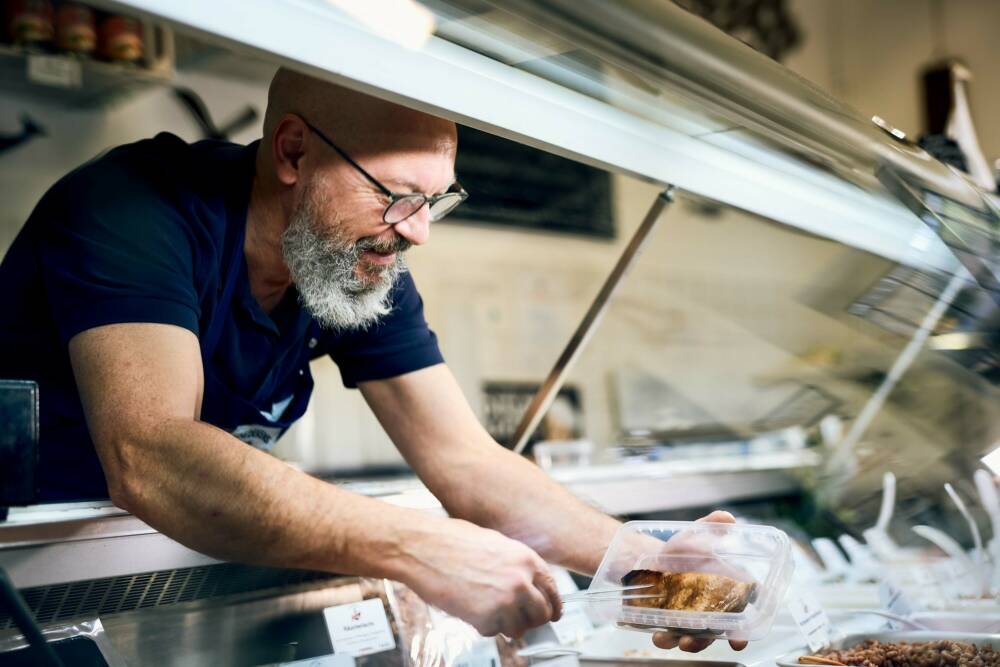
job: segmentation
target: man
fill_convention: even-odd
[[[118,148],[66,176],[44,196],[0,266],[7,301],[0,336],[4,351],[0,376],[37,379],[42,403],[41,492],[49,500],[104,496],[185,545],[223,559],[395,579],[407,584],[428,601],[471,623],[482,633],[515,635],[559,617],[562,603],[544,560],[583,572],[595,571],[618,523],[582,504],[528,462],[493,442],[481,427],[441,358],[402,253],[427,241],[430,221],[445,215],[466,196],[454,178],[455,124],[282,69],[271,84],[262,142],[245,148],[213,141],[187,145],[169,134]],[[295,470],[262,451],[304,411],[312,387],[307,362],[324,353],[334,357],[348,386],[357,386],[409,464],[454,518],[435,518],[352,494]],[[660,634],[657,644],[699,651],[707,642]]]

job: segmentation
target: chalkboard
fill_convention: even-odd
[[[456,171],[459,181],[471,195],[447,221],[451,224],[481,223],[528,228],[548,232],[579,234],[602,238],[614,238],[615,230],[612,214],[610,173],[471,128],[460,126]]]

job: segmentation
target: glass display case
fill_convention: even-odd
[[[943,486],[950,481],[978,520],[985,515],[971,474],[1000,438],[997,200],[914,146],[671,3],[588,0],[430,0],[407,8],[428,20],[399,25],[322,0],[113,1],[99,4],[130,11],[211,46],[225,57],[288,66],[567,159],[607,175],[594,189],[614,220],[595,238],[512,232],[493,235],[488,249],[460,216],[434,230],[440,238],[410,262],[418,284],[442,298],[425,306],[453,370],[483,417],[492,391],[521,421],[501,439],[545,464],[552,475],[582,497],[617,515],[680,513],[708,506],[741,506],[749,516],[796,526],[800,536],[860,534],[876,525],[887,473],[893,473],[896,542],[922,545],[911,524],[943,528],[967,546],[973,542]],[[53,621],[102,608],[63,608],[60,600],[90,600],[92,590],[138,591],[112,612],[133,656],[141,654],[142,609],[208,599],[205,589],[246,596],[257,611],[239,623],[268,625],[254,641],[293,645],[304,628],[280,620],[287,610],[312,612],[330,600],[318,593],[305,602],[283,588],[327,581],[239,569],[190,551],[115,508],[101,505],[18,509],[0,529],[0,563]],[[339,482],[347,488],[412,507],[440,509],[416,480],[407,477]],[[330,424],[309,414],[296,438],[311,441]],[[184,632],[187,617],[173,615],[170,631]],[[281,610],[268,604],[264,589],[281,598]],[[483,277],[489,270],[505,271],[502,281]],[[330,413],[342,421],[357,405]],[[290,650],[270,657],[314,657]],[[174,642],[164,631],[157,646]]]

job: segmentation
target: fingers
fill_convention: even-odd
[[[550,606],[551,612],[550,621],[558,621],[562,615],[562,602],[556,582],[547,569],[537,575],[534,583],[546,598]]]
[[[698,522],[732,523],[736,522],[735,517],[727,511],[721,510],[716,510],[704,517],[697,519]]]
[[[688,636],[682,636],[679,641],[678,646],[682,651],[694,653],[699,652],[703,650],[712,644],[713,640],[711,639]]]
[[[551,620],[553,616],[553,609],[547,597],[540,591],[537,588],[533,587],[520,596],[518,607],[520,617],[524,624],[524,630],[543,625]]]
[[[658,631],[653,634],[652,641],[655,646],[662,649],[667,649],[680,648],[680,650],[687,652],[696,653],[704,650],[713,643],[713,639],[688,635],[679,635],[670,631]],[[745,649],[749,642],[733,640],[729,642],[730,646],[735,650],[739,651]]]
[[[499,625],[499,632],[513,638],[519,638],[532,628],[541,626],[554,619],[554,611],[548,596],[535,585],[529,585],[519,592],[513,602],[502,615]]]
[[[537,623],[537,614],[526,606],[518,606],[505,612],[501,618],[499,624],[499,631],[492,634],[501,635],[514,639],[520,639],[529,630],[542,624]]]
[[[653,644],[659,648],[669,650],[677,647],[679,638],[671,632],[663,631],[658,631],[653,634],[652,640]]]
[[[502,631],[494,634],[501,635],[513,640],[521,639],[527,629],[520,620],[516,612],[501,622]]]

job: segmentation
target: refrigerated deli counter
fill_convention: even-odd
[[[891,129],[860,115],[778,64],[669,3],[590,0],[427,0],[428,30],[397,33],[319,0],[128,1],[94,3],[135,15],[203,41],[233,59],[284,65],[602,170],[612,176],[621,237],[583,316],[557,348],[510,445],[523,450],[567,383],[616,407],[612,418],[595,425],[585,451],[570,442],[534,443],[535,458],[577,495],[612,514],[633,518],[686,518],[698,508],[727,506],[751,524],[778,524],[791,535],[789,585],[766,636],[739,654],[720,641],[699,655],[654,649],[648,636],[578,612],[521,640],[482,640],[395,583],[220,562],[185,548],[109,503],[13,506],[0,526],[0,563],[45,637],[80,642],[79,664],[266,664],[519,665],[554,660],[602,664],[698,661],[768,665],[809,645],[810,631],[844,635],[930,627],[932,632],[1000,632],[995,564],[1000,558],[1000,514],[993,478],[975,469],[999,437],[996,360],[998,200]],[[405,476],[329,480],[352,490],[433,513],[443,510],[418,480]],[[380,627],[356,653],[336,651],[334,631],[342,611]],[[0,665],[24,647],[13,611],[0,614]],[[567,594],[587,583],[559,573]]]

